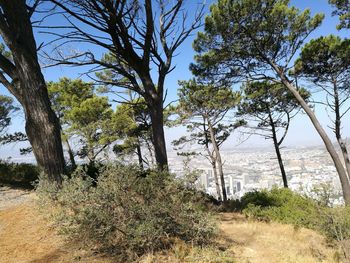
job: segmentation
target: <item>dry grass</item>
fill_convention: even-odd
[[[297,229],[292,226],[275,223],[254,222],[250,222],[244,219],[241,215],[233,214],[223,214],[221,226],[222,233],[222,237],[231,243],[230,249],[235,253],[237,262],[264,263],[290,262],[291,263],[308,263],[325,262],[329,263],[334,262],[338,262],[338,254],[337,250],[330,248],[323,237],[316,232],[306,229]]]
[[[216,245],[209,248],[195,248],[180,242],[169,251],[146,255],[140,262],[147,263],[165,262],[172,263],[182,262],[193,263],[228,263],[232,262],[241,263],[267,263],[288,262],[295,263],[338,262],[336,259],[337,251],[329,247],[323,237],[313,231],[304,229],[296,229],[291,226],[273,223],[255,222],[249,222],[240,215],[231,213],[219,215],[221,233]],[[67,263],[75,262],[94,263],[110,263],[114,260],[94,254],[90,251],[85,251],[74,246],[65,244],[50,225],[41,217],[35,208],[33,200],[0,212],[0,263],[54,263],[58,262]]]
[[[200,250],[181,244],[176,246],[173,250],[165,254],[147,255],[142,262],[145,263],[162,263],[179,262],[193,263],[197,262],[210,263],[227,263],[231,262],[242,263],[324,263],[334,263],[339,262],[337,250],[328,246],[324,237],[313,231],[305,229],[297,229],[292,226],[275,223],[266,223],[262,222],[248,221],[241,215],[233,213],[220,214],[220,236],[217,241],[216,248],[208,248]]]
[[[71,245],[67,245],[56,233],[52,227],[41,217],[35,207],[33,199],[22,204],[12,208],[0,211],[0,263],[7,263],[62,263],[82,262],[91,263],[108,263],[112,262],[111,260],[100,258],[87,251],[81,250]]]

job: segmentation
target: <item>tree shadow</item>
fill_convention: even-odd
[[[62,262],[58,260],[62,259],[67,253],[67,251],[65,251],[62,249],[57,249],[55,250],[50,252],[46,254],[39,258],[34,259],[28,262],[29,263],[40,263],[57,262]],[[72,257],[72,261],[74,261],[73,259]]]

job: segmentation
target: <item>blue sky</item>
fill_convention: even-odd
[[[177,99],[178,80],[186,80],[191,78],[192,76],[188,68],[193,59],[194,53],[192,49],[192,43],[195,35],[186,40],[178,51],[178,55],[174,58],[174,64],[177,68],[166,78],[166,87],[168,90],[168,96],[167,101],[173,101]],[[335,34],[344,37],[349,37],[350,30],[337,31],[336,26],[339,18],[331,16],[332,9],[327,0],[292,0],[291,4],[296,6],[301,9],[310,8],[313,14],[321,12],[326,15],[322,25],[309,38],[314,38],[322,35]],[[284,145],[290,146],[313,145],[321,142],[309,120],[305,115],[299,115],[294,120]],[[55,81],[62,77],[78,78],[84,72],[84,68],[76,68],[61,66],[57,67],[42,70],[47,81]],[[18,158],[18,151],[19,145],[13,145],[0,148],[0,159],[11,155]],[[171,150],[170,141],[177,138],[181,133],[185,132],[185,128],[166,129],[166,139],[168,143],[168,150]],[[265,146],[270,144],[262,138],[258,137],[253,137],[239,147]],[[9,131],[16,131],[24,129],[24,119],[23,114],[17,114]],[[329,125],[329,119],[326,112],[321,108],[317,108],[316,112],[324,126]],[[238,143],[238,136],[232,136],[226,144],[225,148],[234,148]],[[36,32],[37,44],[48,41],[49,36]],[[344,126],[343,135],[350,136],[349,122],[349,118]],[[194,1],[188,0],[187,8],[194,9]],[[74,48],[83,50],[87,47],[81,46],[75,46]],[[7,95],[9,93],[2,87],[1,93]],[[92,49],[99,54],[103,52],[99,49]],[[216,1],[207,1],[208,5]],[[51,22],[62,22],[57,20]]]

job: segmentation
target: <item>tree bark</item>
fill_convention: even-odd
[[[7,58],[1,57],[0,67],[12,78],[12,84],[2,82],[18,100],[24,108],[26,123],[25,127],[28,138],[31,145],[38,164],[45,172],[50,180],[61,184],[61,174],[63,174],[65,165],[62,146],[59,121],[51,108],[50,100],[48,96],[46,84],[38,61],[37,50],[29,14],[25,1],[21,0],[10,0],[12,1],[0,0],[0,6],[3,12],[0,15],[0,32],[3,39],[12,54],[13,61],[5,61]]]
[[[285,171],[283,162],[282,157],[280,152],[279,143],[278,143],[276,130],[274,122],[270,112],[269,113],[269,118],[270,124],[272,131],[272,137],[274,145],[275,150],[277,157],[281,173],[283,181],[283,184],[285,188],[288,188],[288,185],[286,173]]]
[[[160,170],[168,170],[168,163],[166,147],[164,131],[164,123],[163,104],[162,97],[157,99],[153,99],[153,101],[147,101],[148,107],[150,111],[151,120],[152,124],[152,136],[155,154],[155,157],[157,165]]]
[[[142,154],[141,149],[139,142],[137,142],[136,148],[138,159],[139,165],[142,170],[144,169],[143,162]]]
[[[215,184],[216,190],[218,196],[218,200],[221,201],[222,201],[221,189],[220,188],[219,180],[217,172],[216,162],[215,159],[212,163],[212,167]]]
[[[40,91],[35,92],[35,96],[32,92],[36,87],[33,81],[31,83],[29,80],[24,93],[26,98],[22,105],[24,109],[26,122],[25,127],[26,133],[32,146],[35,157],[39,166],[43,168],[50,181],[54,181],[61,185],[61,176],[64,172],[65,164],[63,154],[62,144],[60,136],[60,128],[58,120],[51,109],[47,96],[47,102],[44,94],[38,94]]]
[[[342,153],[345,165],[347,170],[349,180],[350,182],[350,163],[349,156],[346,143],[342,138],[338,138],[340,139],[337,139],[339,145]]]
[[[271,65],[280,78],[282,82],[292,93],[303,109],[310,119],[313,125],[323,141],[326,148],[332,159],[340,179],[341,184],[343,193],[344,200],[346,205],[350,206],[350,185],[348,177],[345,169],[334,146],[312,110],[301,96],[297,90],[287,77],[283,71],[283,70],[279,68],[275,63],[270,62]]]
[[[217,172],[216,161],[215,157],[209,148],[209,140],[206,125],[206,119],[204,115],[203,117],[203,131],[205,139],[205,147],[207,151],[208,156],[209,156],[212,167],[215,184],[217,194],[218,198],[218,201],[222,201],[222,197],[221,192],[218,175]]]
[[[77,166],[75,160],[73,151],[71,147],[68,139],[66,138],[65,137],[65,142],[67,146],[68,150],[68,153],[71,165],[71,169],[74,171],[75,170]]]
[[[116,87],[124,87],[137,93],[145,99],[151,114],[153,135],[156,160],[158,167],[163,170],[168,168],[168,164],[163,125],[163,107],[165,78],[174,69],[172,62],[177,50],[192,33],[201,26],[204,6],[195,12],[192,22],[188,21],[184,1],[154,1],[150,0],[140,1],[102,1],[98,0],[82,1],[70,1],[50,0],[57,6],[64,11],[67,21],[73,25],[67,28],[71,33],[57,32],[58,40],[62,40],[62,44],[66,44],[65,40],[81,42],[97,45],[114,55],[117,63],[111,63],[103,59],[97,59],[87,50],[85,62],[79,57],[61,59],[61,63],[81,65],[94,65],[114,71],[118,77],[106,82],[110,85],[114,83]],[[153,6],[157,6],[156,13]],[[136,9],[135,4],[140,2]],[[69,17],[74,17],[73,22]],[[156,21],[160,22],[156,26]],[[100,81],[105,84],[104,80]],[[104,37],[100,37],[101,33]]]
[[[214,130],[211,123],[209,119],[208,120],[208,126],[211,139],[215,153],[218,167],[221,184],[222,192],[222,198],[223,202],[226,202],[227,200],[227,196],[225,184],[223,169],[223,165],[221,155],[216,141],[215,136]]]
[[[337,141],[341,150],[348,176],[348,177],[350,181],[350,162],[348,153],[345,141],[343,139],[341,133],[341,121],[340,108],[339,97],[338,88],[336,80],[333,81],[334,102],[335,122],[335,129],[334,129]]]

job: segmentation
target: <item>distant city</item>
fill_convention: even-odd
[[[222,151],[222,155],[224,162],[224,171],[227,195],[229,199],[240,199],[245,193],[261,189],[270,189],[274,186],[283,187],[283,182],[274,150],[262,149],[247,149],[231,151]],[[289,188],[295,191],[309,195],[313,195],[314,189],[323,185],[331,185],[334,201],[334,203],[342,202],[340,181],[337,174],[334,166],[326,150],[322,147],[308,147],[304,148],[291,148],[282,150],[282,155],[288,179]],[[211,164],[203,157],[199,156],[192,159],[189,163],[190,169],[199,169],[200,175],[196,183],[197,187],[210,194],[216,197],[216,191]],[[170,170],[178,174],[184,174],[184,161],[183,157],[177,156],[177,152],[169,152],[169,158]]]
[[[229,199],[240,199],[245,193],[261,189],[270,189],[274,186],[283,187],[282,179],[275,153],[272,148],[264,147],[258,148],[243,148],[235,150],[221,150],[224,166],[224,171],[227,194]],[[288,180],[289,189],[308,195],[313,195],[313,189],[318,187],[323,184],[331,186],[334,197],[334,203],[342,203],[341,187],[338,175],[332,161],[324,147],[320,146],[309,146],[305,147],[289,147],[281,150],[282,155]],[[189,168],[198,171],[200,175],[196,183],[197,187],[211,195],[216,196],[216,190],[211,166],[208,160],[201,155],[191,159],[189,163]],[[180,176],[184,174],[184,164],[185,158],[177,155],[176,151],[168,151],[169,166],[170,170]],[[9,160],[17,162],[35,162],[34,156],[30,155],[12,158]],[[129,161],[137,162],[137,158],[131,158]],[[78,160],[79,163],[84,160]]]

